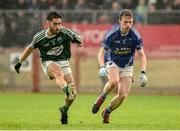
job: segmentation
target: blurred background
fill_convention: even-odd
[[[118,23],[118,15],[121,9],[127,8],[133,10],[135,14],[135,21],[134,25],[138,30],[143,38],[145,47],[145,51],[148,59],[147,74],[149,81],[146,88],[138,88],[138,78],[140,72],[138,58],[135,63],[134,81],[131,93],[134,94],[157,94],[161,95],[166,94],[175,95],[180,95],[180,0],[1,0],[0,3],[0,91],[3,92],[9,91],[26,92],[57,92],[58,89],[54,81],[50,81],[40,68],[39,57],[38,51],[35,51],[24,64],[21,72],[18,76],[13,70],[13,66],[18,57],[23,50],[31,41],[36,32],[45,27],[46,16],[47,12],[55,10],[61,14],[63,18],[63,25],[79,33],[83,40],[84,47],[80,48],[72,47],[72,56],[71,63],[75,80],[79,91],[85,93],[98,93],[102,90],[105,80],[98,77],[99,68],[98,64],[97,55],[104,35],[109,28]]]

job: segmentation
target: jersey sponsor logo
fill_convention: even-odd
[[[120,55],[126,55],[131,53],[131,49],[129,48],[119,48],[121,49],[117,48],[116,48],[114,52],[115,54]]]
[[[59,46],[61,47],[55,47],[51,49],[51,50],[47,52],[47,55],[53,55],[57,56],[61,54],[63,50],[63,45]]]

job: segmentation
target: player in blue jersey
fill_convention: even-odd
[[[68,124],[68,112],[69,108],[73,102],[76,95],[77,95],[76,86],[75,88],[72,72],[69,61],[71,57],[71,52],[70,48],[72,43],[76,44],[80,48],[82,44],[80,36],[76,33],[67,28],[66,28],[61,25],[62,23],[62,18],[57,12],[53,11],[48,13],[47,18],[48,28],[46,29],[41,30],[35,34],[32,41],[29,45],[23,52],[20,58],[14,67],[15,67],[16,72],[19,73],[21,65],[26,58],[31,54],[34,49],[38,48],[40,53],[41,61],[41,65],[43,70],[47,76],[51,79],[55,79],[57,85],[62,89],[65,94],[64,104],[59,108],[60,114],[61,112],[60,120],[62,124]]]
[[[102,77],[108,76],[108,81],[105,86],[101,94],[95,102],[92,108],[92,113],[97,113],[100,107],[106,98],[106,97],[110,91],[114,88],[118,88],[117,93],[117,94],[111,101],[109,105],[106,109],[103,110],[102,115],[103,119],[103,123],[109,123],[109,119],[110,113],[119,107],[127,96],[128,95],[131,88],[132,81],[133,75],[133,66],[135,53],[136,49],[140,58],[141,70],[139,80],[140,86],[143,87],[145,86],[147,82],[146,71],[146,58],[143,47],[143,42],[141,37],[137,31],[133,26],[132,28],[134,16],[132,11],[127,9],[125,9],[120,12],[119,19],[119,25],[116,26],[109,30],[105,36],[105,38],[99,52],[98,57],[99,62],[100,66],[99,75]]]

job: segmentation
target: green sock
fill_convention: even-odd
[[[68,89],[67,91],[68,87],[69,86],[65,85],[64,84],[63,91],[67,96],[68,94]]]
[[[69,108],[67,105],[63,105],[61,110],[63,113],[67,113],[67,112]]]

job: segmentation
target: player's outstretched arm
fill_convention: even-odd
[[[103,66],[104,66],[104,49],[105,48],[101,47],[98,54],[98,59],[100,67]]]
[[[142,87],[146,86],[148,80],[146,74],[146,69],[147,61],[144,51],[143,47],[142,49],[138,50],[138,54],[140,58],[141,69],[140,78],[139,76],[140,87]]]
[[[138,54],[140,59],[141,69],[141,71],[146,71],[147,60],[144,52],[144,51],[143,47],[142,49],[138,50]]]
[[[14,67],[16,72],[19,73],[20,73],[20,68],[23,61],[30,55],[33,50],[33,48],[28,46],[23,52],[20,58],[20,60],[19,58],[15,66]]]
[[[76,42],[74,43],[78,46],[76,47],[81,47],[82,46],[82,42]]]
[[[82,46],[82,40],[80,36],[75,32],[67,28],[62,28],[67,30],[63,30],[70,38],[72,43],[76,44],[79,48],[80,47]]]
[[[80,36],[78,35],[77,35],[74,40],[74,43],[79,47],[83,46],[82,45],[82,41]]]
[[[99,74],[100,77],[104,77],[108,74],[107,73],[104,62],[104,49],[105,48],[101,47],[99,52],[98,55],[98,59],[100,67]]]

